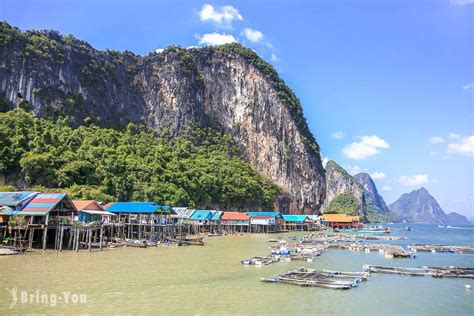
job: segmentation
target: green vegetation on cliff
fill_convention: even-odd
[[[98,127],[93,124],[73,129],[66,118],[60,118],[56,121],[37,118],[21,110],[0,113],[0,173],[19,176],[30,186],[38,186],[41,191],[51,188],[59,188],[70,193],[75,198],[84,198],[104,200],[130,200],[153,201],[175,205],[186,205],[203,208],[219,206],[225,209],[271,208],[280,190],[277,186],[254,171],[249,164],[239,157],[237,148],[232,144],[230,136],[207,129],[197,129],[175,139],[160,137],[153,131],[141,125],[130,124],[122,131]]]
[[[330,202],[325,211],[327,214],[334,213],[345,214],[355,216],[360,215],[358,210],[359,206],[359,202],[352,193],[348,191],[343,193],[339,194]]]

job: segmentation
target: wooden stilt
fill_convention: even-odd
[[[100,228],[100,232],[99,245],[100,251],[102,251],[103,234],[103,227],[101,224]]]
[[[91,248],[92,236],[92,228],[90,228],[88,232],[88,251],[91,252]]]
[[[60,236],[59,247],[59,251],[62,251],[63,243],[64,231],[64,227],[61,227]]]

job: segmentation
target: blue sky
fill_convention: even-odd
[[[54,29],[86,41],[99,49],[129,50],[144,55],[151,51],[175,44],[185,47],[211,44],[235,40],[254,49],[277,68],[281,75],[300,98],[310,127],[321,146],[323,155],[338,162],[352,172],[364,171],[374,175],[379,189],[389,204],[403,193],[424,185],[436,198],[446,212],[457,211],[470,217],[474,217],[474,12],[474,0],[457,0],[383,1],[379,0],[309,1],[139,1],[39,1],[3,0],[0,4],[0,18],[22,29]]]

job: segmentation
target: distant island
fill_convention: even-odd
[[[404,194],[397,200],[388,206],[389,209],[392,216],[395,221],[434,223],[444,224],[453,223],[469,223],[466,217],[460,214],[453,212],[446,214],[442,209],[434,197],[423,186],[420,189],[414,190],[409,193]]]

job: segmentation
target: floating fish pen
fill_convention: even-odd
[[[326,270],[309,269],[305,268],[299,268],[299,269],[282,274],[272,276],[268,278],[261,278],[261,282],[276,283],[285,283],[302,286],[311,287],[318,287],[336,289],[350,289],[358,286],[359,283],[367,280],[369,276],[369,272],[346,272]]]
[[[355,243],[357,244],[338,243],[334,243],[327,246],[330,248],[348,250],[366,252],[366,253],[375,252],[383,253],[386,258],[414,258],[415,256],[414,252],[410,252],[406,250],[401,246],[397,245],[377,244],[363,244]]]
[[[422,245],[417,244],[409,246],[410,249],[414,251],[425,252],[430,252],[434,253],[439,252],[445,253],[446,252],[450,253],[469,254],[474,254],[474,247],[470,246],[460,246],[438,245]]]
[[[243,260],[240,262],[244,265],[257,265],[255,266],[269,265],[280,261],[281,260],[277,257],[253,257],[245,260]]]
[[[367,265],[363,266],[364,271],[375,273],[397,274],[401,275],[418,276],[431,276],[437,278],[449,277],[450,278],[469,278],[474,279],[474,268],[452,267],[454,266],[444,267],[432,267],[426,266],[415,268],[393,267],[389,266]]]

